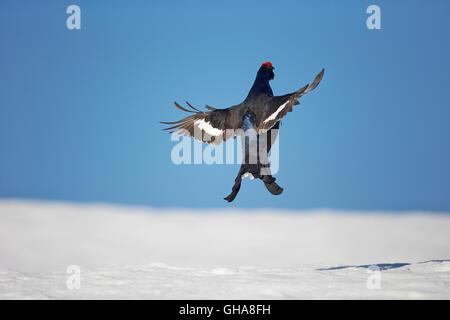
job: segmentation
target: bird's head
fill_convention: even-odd
[[[268,78],[266,79],[270,80],[274,79],[274,75],[275,77],[273,70],[275,69],[272,64],[271,62],[265,62],[264,64],[263,62],[258,72],[263,74]]]

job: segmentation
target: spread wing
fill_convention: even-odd
[[[292,107],[299,104],[298,99],[303,96],[317,87],[320,82],[322,78],[324,73],[324,68],[319,74],[318,74],[314,80],[311,85],[307,85],[293,93],[280,96],[276,96],[271,98],[266,106],[261,118],[259,121],[257,128],[258,128],[258,132],[263,132],[271,129],[274,125],[278,123],[280,119],[286,115],[287,113],[292,111]]]
[[[193,113],[193,114],[178,121],[174,122],[160,122],[171,126],[162,130],[173,130],[169,133],[177,132],[181,135],[192,137],[200,141],[211,144],[217,145],[230,138],[235,138],[239,132],[239,129],[242,122],[243,114],[245,110],[239,105],[224,109],[216,109],[206,105],[206,108],[210,111],[200,111],[187,102],[186,103],[190,109],[185,108],[174,102],[176,107],[186,112]]]

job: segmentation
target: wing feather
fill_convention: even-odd
[[[239,132],[242,116],[240,114],[243,110],[239,105],[224,109],[216,109],[207,105],[205,107],[208,111],[201,111],[193,106],[188,102],[186,102],[187,106],[195,111],[189,110],[181,106],[176,102],[174,102],[175,106],[183,111],[193,113],[193,114],[180,120],[172,122],[160,122],[171,126],[163,129],[164,130],[173,130],[169,133],[177,132],[181,135],[192,137],[197,140],[207,143],[217,145],[230,138],[235,138]]]
[[[258,132],[264,132],[272,128],[282,118],[289,112],[293,110],[293,106],[301,103],[297,100],[317,87],[323,77],[324,71],[323,68],[310,85],[306,85],[293,93],[281,96],[273,97],[270,101],[266,111],[260,120],[258,127]]]

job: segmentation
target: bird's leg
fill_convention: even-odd
[[[274,195],[278,195],[282,193],[283,189],[275,182],[276,179],[271,175],[270,164],[268,157],[268,146],[271,146],[271,141],[268,145],[268,140],[267,133],[263,133],[258,136],[258,155],[259,177],[264,183],[268,191]]]
[[[235,180],[235,183],[233,187],[232,188],[232,192],[226,197],[224,199],[229,202],[232,202],[235,198],[240,189],[241,185],[242,177],[241,170],[240,170]]]
[[[232,191],[228,196],[223,199],[231,203],[235,198],[240,190],[242,179],[248,176],[251,178],[261,179],[270,193],[277,195],[281,194],[284,190],[274,181],[276,180],[271,174],[270,165],[268,157],[268,152],[272,143],[268,140],[266,134],[257,134],[254,127],[255,115],[249,112],[243,116],[242,127],[245,134],[241,136],[242,146],[243,162],[236,178]],[[277,123],[276,129],[278,129],[278,125]]]
[[[242,153],[243,155],[242,164],[235,180],[235,183],[230,194],[226,197],[224,199],[229,202],[233,201],[240,189],[241,185],[242,178],[244,178],[250,174],[254,177],[259,177],[259,171],[255,164],[256,160],[256,147],[257,137],[255,133],[254,126],[254,113],[247,112],[244,116],[242,122],[242,128],[244,132],[244,136],[241,136],[242,142]]]

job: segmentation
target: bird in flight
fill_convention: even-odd
[[[245,100],[240,104],[224,109],[217,109],[206,105],[207,111],[201,111],[186,102],[187,107],[183,107],[176,102],[175,106],[181,110],[192,114],[178,121],[172,122],[160,122],[171,126],[162,130],[173,130],[169,133],[175,132],[209,144],[218,145],[231,138],[241,137],[242,145],[242,163],[231,192],[225,199],[229,202],[234,200],[240,189],[242,179],[246,177],[261,179],[270,193],[277,196],[284,191],[275,181],[276,180],[271,174],[268,154],[277,137],[281,118],[293,110],[292,106],[300,104],[298,99],[317,87],[323,76],[324,69],[318,74],[312,83],[304,86],[295,92],[275,97],[268,81],[274,80],[274,68],[271,62],[264,62],[258,71],[254,82]]]

